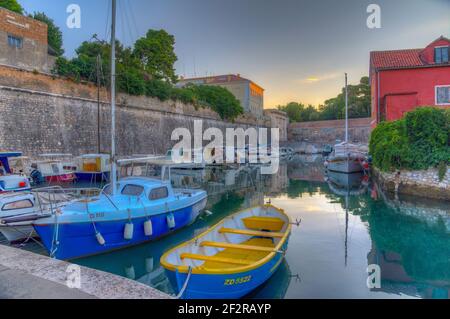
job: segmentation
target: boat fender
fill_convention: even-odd
[[[148,237],[152,236],[153,232],[153,229],[151,220],[146,220],[148,221],[144,222],[144,230],[145,236],[149,236]]]
[[[131,240],[133,238],[134,228],[134,224],[130,222],[125,225],[124,234],[124,239],[127,240]]]
[[[97,232],[96,234],[96,238],[99,244],[103,246],[104,246],[106,242],[104,238],[100,232]]]
[[[169,214],[167,217],[167,223],[170,230],[171,228],[171,230],[175,228],[176,224],[175,223],[175,219],[173,214]]]

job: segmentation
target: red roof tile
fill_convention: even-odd
[[[371,52],[371,67],[376,69],[389,68],[395,68],[416,67],[423,66],[427,64],[420,58],[421,52],[425,49],[407,49],[405,50],[381,51],[377,51]]]

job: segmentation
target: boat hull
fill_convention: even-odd
[[[275,273],[280,266],[284,258],[284,253],[277,253],[274,257],[258,268],[244,272],[229,274],[192,274],[188,282],[187,287],[182,297],[185,299],[238,299],[244,297],[263,284]],[[172,286],[176,288],[177,292],[181,290],[187,280],[188,274],[165,269]],[[288,239],[282,247],[283,251],[287,249]]]
[[[69,183],[74,182],[74,181],[76,178],[75,174],[71,173],[67,174],[55,175],[49,176],[45,176],[45,180],[50,183],[52,182],[61,183]]]
[[[343,173],[353,173],[362,172],[363,170],[360,159],[354,158],[334,158],[336,159],[332,159],[328,160],[327,168],[329,171]]]
[[[109,180],[109,172],[77,172],[75,173],[77,181],[86,182],[108,182]]]
[[[206,204],[206,197],[192,205],[178,210],[148,217],[132,218],[131,221],[134,226],[134,232],[131,240],[125,240],[124,235],[125,227],[129,220],[102,221],[93,223],[88,222],[59,224],[57,229],[54,223],[50,224],[34,224],[34,228],[40,237],[49,254],[53,253],[53,257],[63,260],[69,260],[108,252],[114,250],[120,249],[158,239],[182,228],[194,222]],[[149,218],[152,223],[153,232],[151,236],[145,235],[144,224]],[[175,221],[175,227],[170,229],[167,220],[169,214],[173,214]],[[96,235],[97,231],[101,234],[105,241],[104,245],[99,244]],[[52,241],[57,230],[58,236],[58,243],[56,251]]]
[[[28,224],[13,226],[0,226],[0,231],[2,234],[8,241],[10,243],[18,242],[18,241],[26,239],[30,237],[33,238],[38,237],[38,236],[34,230],[33,226],[29,223],[26,223]]]

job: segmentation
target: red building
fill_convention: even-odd
[[[387,51],[375,51],[370,53],[370,68],[372,99],[372,127],[376,126],[382,120],[392,121],[402,118],[405,113],[420,106],[433,105],[445,108],[450,106],[450,40],[444,37],[440,37],[425,48]]]

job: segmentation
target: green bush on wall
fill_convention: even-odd
[[[407,113],[403,119],[391,122],[381,122],[371,134],[369,149],[373,159],[374,166],[384,171],[391,171],[397,169],[404,169],[419,170],[426,169],[430,167],[436,167],[441,163],[450,164],[450,111],[440,109],[433,107],[422,107]]]

